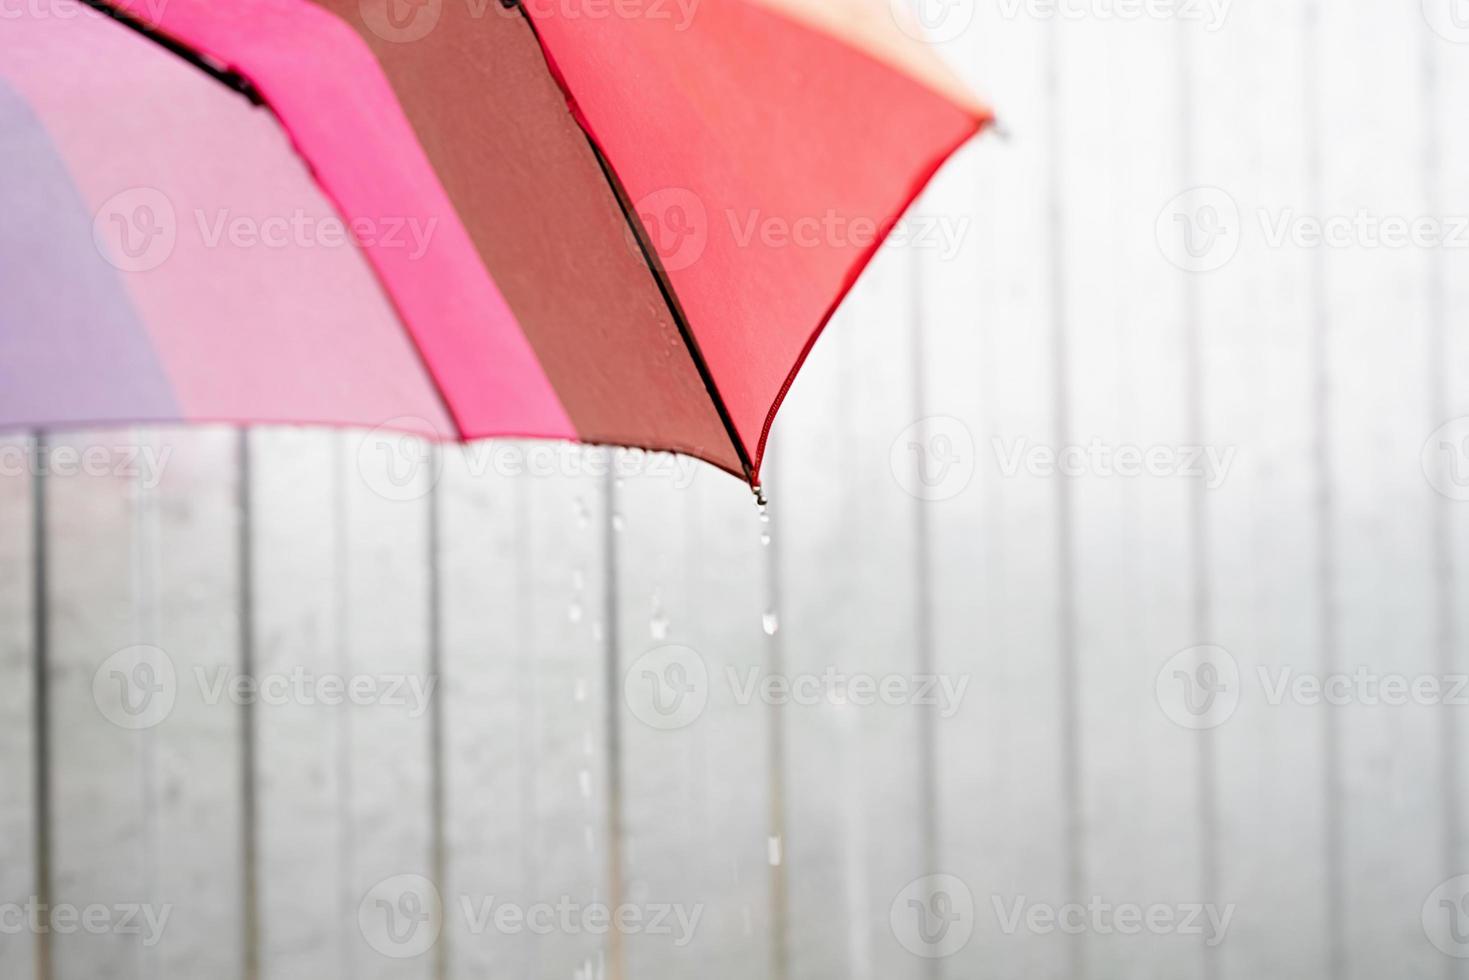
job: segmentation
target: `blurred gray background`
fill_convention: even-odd
[[[379,432],[155,430],[54,435],[48,457],[17,435],[0,452],[0,978],[384,978],[1074,978],[1439,978],[1469,975],[1469,863],[1464,822],[1469,524],[1469,184],[1469,3],[1417,0],[926,0],[918,11],[947,58],[999,107],[1003,129],[964,149],[911,212],[817,346],[776,427],[768,472],[769,522],[737,480],[686,460],[510,443],[438,451]]]

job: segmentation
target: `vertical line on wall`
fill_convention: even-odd
[[[777,699],[770,699],[766,712],[768,727],[767,761],[768,837],[779,843],[778,860],[767,860],[770,876],[769,880],[770,966],[772,980],[787,980],[789,973],[789,938],[788,843],[786,829],[785,765],[785,711]],[[763,545],[763,561],[768,609],[782,611],[779,551],[781,538],[774,508],[766,507],[768,543]],[[771,677],[786,677],[785,653],[781,630],[766,635],[767,669]],[[779,487],[779,444],[777,440],[765,463],[766,484]]]
[[[934,613],[931,586],[930,502],[913,495],[913,540],[915,675],[921,677],[936,676],[932,617]],[[935,714],[920,707],[917,718],[919,744],[918,785],[920,808],[920,831],[921,874],[928,875],[938,873],[939,833],[937,770],[937,730]],[[926,383],[925,310],[923,301],[921,249],[910,249],[909,286],[911,326],[910,372],[912,406],[916,419],[923,420],[927,415]],[[941,976],[941,962],[937,957],[925,961],[925,972],[931,979]],[[925,421],[921,442],[927,445],[929,435]],[[914,467],[922,467],[922,460],[915,456]]]
[[[260,938],[261,934],[260,914],[256,720],[255,699],[243,698],[240,705],[241,751],[241,774],[242,938],[245,980],[258,980],[261,972]],[[254,679],[257,669],[255,628],[254,555],[254,503],[252,490],[253,464],[249,429],[241,429],[237,436],[237,530],[239,655],[242,676]]]
[[[1076,619],[1076,578],[1073,557],[1073,502],[1069,478],[1063,476],[1056,481],[1056,554],[1058,585],[1058,697],[1062,751],[1062,798],[1065,811],[1062,847],[1067,901],[1080,901],[1084,892],[1081,761],[1080,753]],[[1063,192],[1060,148],[1062,144],[1060,18],[1053,18],[1047,23],[1045,85],[1047,112],[1047,277],[1051,300],[1052,370],[1054,389],[1053,411],[1057,445],[1069,445],[1070,411],[1068,344],[1068,305],[1065,297]],[[1077,936],[1067,943],[1068,975],[1074,980],[1084,980],[1086,969],[1083,940]]]
[[[441,896],[445,895],[448,882],[446,841],[445,718],[446,699],[443,694],[443,596],[441,554],[443,461],[441,444],[432,443],[427,450],[434,456],[428,473],[437,475],[429,490],[427,501],[427,545],[428,661],[428,673],[434,692],[428,709],[430,769],[430,847],[431,877]],[[451,930],[441,928],[438,941],[434,944],[433,973],[436,980],[446,980],[449,974]]]
[[[1310,340],[1312,367],[1311,390],[1315,480],[1317,624],[1322,657],[1321,671],[1326,677],[1337,672],[1338,649],[1333,612],[1335,588],[1335,550],[1332,529],[1333,510],[1329,360],[1330,345],[1325,249],[1312,249],[1309,292],[1312,314]],[[1343,869],[1343,840],[1339,815],[1342,805],[1339,711],[1322,711],[1326,826],[1324,830],[1326,937],[1328,948],[1328,976],[1347,976],[1344,939],[1346,932]],[[1305,135],[1309,214],[1323,214],[1320,187],[1324,175],[1323,152],[1320,38],[1322,8],[1319,0],[1306,0],[1303,39],[1304,115],[1310,121]]]
[[[159,519],[157,489],[145,488],[141,470],[131,486],[133,510],[132,561],[132,604],[136,615],[134,642],[162,648],[158,611],[159,597]],[[140,839],[143,892],[151,902],[158,896],[159,809],[158,736],[155,727],[145,727],[138,732],[141,827]],[[157,950],[139,946],[135,953],[140,977],[161,973]],[[136,445],[161,438],[156,431],[135,429],[130,432]]]
[[[350,607],[350,532],[349,497],[346,484],[347,450],[346,435],[333,432],[330,441],[333,554],[333,588],[337,671],[344,677],[352,677],[352,660],[349,639]],[[336,766],[338,778],[337,819],[340,923],[355,922],[356,898],[353,894],[356,880],[352,766],[352,712],[337,712]],[[346,976],[356,976],[357,944],[351,941],[349,927],[341,926],[337,937],[339,967]]]
[[[38,904],[49,909],[52,900],[51,747],[49,724],[50,709],[49,682],[50,640],[48,619],[49,597],[46,534],[46,482],[48,438],[37,432],[33,441],[35,463],[32,480],[32,632],[33,654],[32,670],[33,742],[33,806],[34,884]],[[35,930],[35,972],[37,980],[52,980],[52,951],[49,930]]]
[[[1456,570],[1451,536],[1453,529],[1450,500],[1441,494],[1432,494],[1430,553],[1434,559],[1436,591],[1436,652],[1440,676],[1449,677],[1463,672],[1455,656],[1458,641],[1455,614]],[[1448,388],[1452,349],[1447,328],[1445,272],[1443,250],[1429,250],[1427,302],[1429,333],[1427,374],[1429,378],[1430,429],[1446,423],[1453,410]],[[1420,31],[1423,65],[1423,100],[1426,117],[1423,154],[1426,214],[1442,215],[1443,155],[1439,39],[1431,30]],[[1440,711],[1436,714],[1442,726],[1440,737],[1439,776],[1443,795],[1441,869],[1445,876],[1461,872],[1462,857],[1460,829],[1461,814],[1458,748],[1461,744],[1462,727],[1457,711]],[[1464,977],[1469,971],[1460,960],[1444,958],[1445,978]]]
[[[616,525],[619,500],[615,467],[610,467],[604,479],[603,545],[604,611],[604,701],[606,713],[608,819],[608,882],[609,904],[614,908],[622,902],[624,891],[624,812],[620,645],[620,619],[618,613],[618,531]],[[610,980],[625,980],[624,940],[619,929],[611,929],[608,933],[609,942],[607,975]]]
[[[1196,791],[1200,836],[1200,885],[1205,901],[1214,902],[1218,899],[1219,879],[1217,777],[1217,743],[1214,731],[1206,727],[1196,732],[1198,743]],[[1199,281],[1195,274],[1184,272],[1183,295],[1186,361],[1185,372],[1189,438],[1196,445],[1207,445],[1205,344]],[[1208,489],[1202,476],[1189,484],[1189,515],[1193,608],[1190,626],[1194,644],[1214,642],[1207,499]],[[1195,25],[1180,17],[1175,26],[1179,97],[1180,167],[1183,188],[1193,187],[1198,180],[1195,119],[1197,102],[1192,68],[1195,62],[1192,42]],[[1202,947],[1203,978],[1211,980],[1220,974],[1221,947]]]

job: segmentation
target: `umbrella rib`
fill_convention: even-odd
[[[251,81],[227,66],[180,43],[166,34],[104,0],[77,0],[89,7],[148,38],[245,97],[255,106],[264,106],[266,102]]]
[[[738,432],[671,282],[624,186],[591,134],[583,128],[583,133],[616,199],[625,220],[634,237],[710,397],[739,459],[747,483],[760,495],[760,491],[751,459]],[[503,6],[516,8],[524,19],[546,58],[548,70],[566,96],[561,80],[550,64],[546,49],[532,18],[519,0],[500,0]]]

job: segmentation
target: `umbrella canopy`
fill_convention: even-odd
[[[387,426],[447,440],[522,435],[686,452],[756,482],[769,425],[806,352],[887,231],[942,162],[990,118],[887,6],[860,0],[526,0],[508,9],[496,0],[97,0],[34,0],[0,32],[0,135],[12,173],[0,190],[8,221],[0,229],[0,425],[20,428],[185,420]]]

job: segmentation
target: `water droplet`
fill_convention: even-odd
[[[574,699],[576,703],[584,703],[587,699],[588,692],[587,687],[587,683],[583,678],[576,681],[574,692]]]
[[[593,639],[596,643],[602,641],[604,634],[603,625],[599,620],[593,623],[591,631]]]
[[[774,636],[779,629],[779,619],[777,613],[773,608],[764,612],[762,616],[762,627],[767,636]]]
[[[768,529],[762,529],[760,536],[760,541],[763,546],[769,546],[772,540],[771,535]]]
[[[585,576],[582,568],[578,567],[572,571],[572,585],[574,590],[578,592],[582,591],[585,586]]]
[[[585,847],[588,853],[595,853],[595,839],[593,830],[591,826],[584,827],[584,841]]]
[[[612,519],[613,531],[620,533],[625,529],[626,522],[624,516],[620,513],[614,513]]]
[[[669,620],[666,613],[662,607],[660,590],[655,589],[652,598],[652,607],[650,619],[650,632],[652,639],[660,641],[667,639],[669,629]]]
[[[584,612],[581,603],[577,601],[572,601],[568,607],[568,618],[571,623],[576,624],[582,621]]]
[[[589,511],[585,499],[579,495],[574,502],[574,512],[577,523],[579,529],[586,529],[589,523]]]
[[[781,836],[769,836],[767,844],[767,852],[768,862],[770,866],[777,867],[782,864],[783,856],[783,844]]]
[[[581,794],[584,799],[590,799],[592,792],[591,775],[588,769],[582,769],[579,773],[579,785]]]

